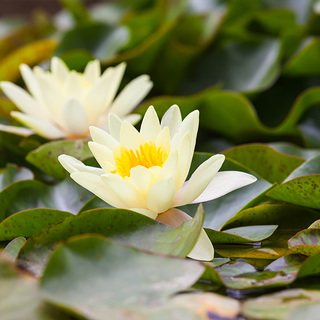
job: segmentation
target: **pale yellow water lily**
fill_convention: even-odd
[[[115,67],[109,67],[101,74],[100,61],[96,60],[89,62],[83,73],[79,73],[74,70],[70,71],[63,61],[57,57],[53,57],[51,61],[51,72],[45,71],[38,66],[31,69],[25,64],[20,66],[21,75],[30,93],[10,82],[1,82],[1,89],[17,106],[22,112],[14,111],[10,114],[28,128],[0,125],[0,130],[7,131],[21,135],[29,135],[35,133],[48,139],[71,138],[83,138],[89,136],[89,126],[93,125],[102,128],[107,128],[108,113],[111,112],[134,123],[138,122],[140,118],[139,114],[128,115],[150,91],[152,83],[147,75],[142,75],[133,80],[115,97],[122,79],[126,65],[122,63]]]
[[[218,154],[211,157],[197,168],[188,181],[185,181],[189,171],[194,152],[199,121],[199,114],[197,110],[191,113],[182,121],[181,114],[178,106],[174,105],[165,114],[160,122],[153,106],[149,107],[142,121],[140,132],[130,123],[122,120],[114,114],[110,114],[109,123],[110,133],[96,127],[89,127],[92,139],[89,143],[89,147],[101,168],[87,166],[78,160],[67,155],[60,155],[59,160],[65,169],[70,172],[72,179],[114,207],[130,209],[172,226],[175,227],[192,218],[180,210],[174,208],[191,203],[198,203],[214,199],[236,189],[252,183],[257,179],[253,176],[243,172],[231,171],[218,172],[224,161],[224,155]],[[213,260],[213,246],[203,229],[198,241],[188,256],[200,260]]]

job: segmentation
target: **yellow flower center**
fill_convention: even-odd
[[[115,163],[117,168],[117,170],[111,173],[118,172],[123,178],[130,177],[130,169],[140,165],[148,168],[155,166],[160,166],[161,168],[168,157],[168,155],[165,151],[161,146],[157,148],[154,142],[151,141],[139,146],[141,147],[136,150],[129,149],[125,147],[121,146],[117,156],[114,156]]]

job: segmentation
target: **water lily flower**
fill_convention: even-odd
[[[59,161],[70,174],[72,179],[114,207],[124,208],[133,210],[174,227],[178,226],[192,218],[176,207],[191,203],[198,203],[214,199],[243,186],[253,183],[257,179],[250,174],[234,171],[228,171],[218,172],[224,161],[225,156],[221,154],[213,155],[196,169],[188,181],[185,181],[189,171],[194,152],[199,122],[199,114],[197,110],[191,113],[182,121],[180,110],[175,104],[164,115],[160,123],[153,106],[149,107],[142,121],[140,132],[130,123],[121,119],[115,114],[109,114],[109,125],[110,133],[96,127],[89,127],[92,139],[89,143],[90,149],[101,168],[86,166],[80,161],[67,155],[59,155]],[[213,260],[213,246],[203,229],[197,243],[189,254],[189,257],[201,260]]]
[[[31,69],[25,64],[20,65],[21,75],[30,93],[10,82],[3,81],[0,85],[3,91],[17,106],[22,112],[14,111],[10,115],[28,128],[0,125],[0,130],[12,132],[21,135],[28,135],[36,133],[50,140],[62,138],[84,138],[89,136],[89,126],[94,125],[101,128],[107,128],[108,113],[111,112],[133,123],[140,121],[140,115],[128,115],[150,91],[152,83],[147,75],[142,75],[133,80],[115,97],[124,73],[126,65],[122,63],[115,67],[109,67],[101,74],[99,59],[89,62],[83,73],[79,73],[74,70],[70,71],[63,61],[57,57],[53,57],[51,61],[51,72],[45,71],[38,66]]]

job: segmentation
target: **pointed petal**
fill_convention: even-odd
[[[63,123],[66,129],[71,135],[80,136],[87,136],[89,133],[89,128],[88,130],[89,124],[88,115],[86,111],[80,102],[75,98],[70,98],[66,100],[63,109]]]
[[[96,59],[94,60],[89,62],[86,67],[84,71],[84,76],[86,80],[90,83],[95,83],[93,82],[97,81],[100,76],[101,72],[100,63],[98,59]]]
[[[79,74],[74,71],[70,71],[64,81],[64,89],[65,97],[70,97],[77,98],[79,101],[82,98],[85,88]]]
[[[84,165],[82,162],[75,158],[74,157],[63,154],[58,157],[58,160],[63,167],[70,173],[77,172],[88,172],[93,174],[100,175],[104,174],[103,170],[99,168]]]
[[[113,103],[110,108],[110,112],[114,113],[121,117],[129,113],[142,101],[152,88],[153,84],[149,79],[149,76],[145,75],[141,75],[135,79],[130,82],[121,92],[117,97]]]
[[[203,228],[200,233],[199,237],[196,243],[190,252],[189,251],[188,257],[195,260],[205,261],[209,261],[213,260],[214,256],[214,251],[213,246],[209,238]]]
[[[105,146],[111,150],[112,151],[115,147],[119,145],[119,142],[115,139],[107,132],[97,127],[91,126],[90,128],[89,126],[90,134],[91,136],[93,141],[100,144]]]
[[[69,71],[68,67],[66,65],[63,61],[63,60],[57,57],[53,57],[51,61],[51,70],[53,75],[58,81],[63,83],[68,75]]]
[[[249,174],[243,172],[233,171],[223,171],[217,173],[207,187],[196,199],[191,202],[196,203],[208,201],[222,196],[230,192],[242,187],[250,184],[258,180],[253,176]]]
[[[101,177],[103,181],[107,186],[117,197],[122,203],[124,203],[126,208],[146,208],[145,204],[145,200],[141,193],[131,184],[120,177],[120,176],[113,174],[102,175]]]
[[[20,65],[20,71],[23,79],[27,87],[29,92],[39,101],[41,101],[42,97],[40,88],[36,77],[32,71],[29,67],[29,66],[28,66],[24,64]]]
[[[126,121],[123,121],[121,125],[120,132],[120,141],[121,145],[129,149],[135,150],[140,148],[140,146],[146,143],[145,139],[142,136],[132,124]]]
[[[129,115],[122,117],[123,122],[124,121],[127,121],[134,125],[138,123],[141,119],[141,115],[139,114],[129,114]]]
[[[221,167],[224,161],[225,157],[226,156],[218,154],[213,156],[200,165],[192,175],[189,181],[187,181],[179,191],[175,199],[174,206],[179,206],[184,205],[190,203],[198,197],[206,188]]]
[[[18,107],[21,111],[34,117],[47,121],[49,119],[45,110],[37,102],[37,101],[24,90],[16,85],[12,83],[3,81],[1,84],[1,88],[8,98],[14,102]]]
[[[165,212],[167,210],[172,206],[172,204],[175,194],[175,183],[171,176],[167,179],[159,181],[152,186],[149,191],[146,200],[146,205],[148,209],[154,212],[159,213]]]
[[[161,170],[161,178],[163,179],[167,179],[168,177],[172,177],[175,182],[176,187],[177,187],[177,183],[179,162],[179,158],[177,150],[172,150],[174,151],[170,153]]]
[[[162,146],[163,148],[166,152],[168,155],[171,151],[171,147],[170,132],[168,127],[164,127],[159,133],[155,139],[154,139],[157,146]]]
[[[15,134],[22,136],[28,136],[35,133],[35,131],[31,129],[23,127],[19,127],[6,125],[0,124],[0,131],[2,131]]]
[[[163,116],[161,122],[161,127],[163,128],[167,126],[168,127],[170,132],[170,135],[172,138],[177,131],[180,126],[182,121],[180,110],[178,106],[176,105],[174,105],[170,107]]]
[[[89,141],[88,144],[90,150],[101,167],[105,173],[109,173],[114,170],[116,169],[112,150],[111,150],[105,146],[95,142]]]
[[[112,206],[120,208],[127,208],[125,204],[109,189],[102,180],[101,177],[95,174],[87,172],[73,172],[70,176],[73,180],[83,187],[91,192]]]
[[[120,135],[122,120],[116,115],[112,113],[110,113],[108,118],[108,124],[110,132],[110,133],[116,140],[120,142]]]
[[[148,141],[149,140],[155,141],[157,137],[161,130],[161,128],[157,114],[153,106],[150,106],[147,110],[143,118],[140,130],[140,134],[144,137],[144,139]]]
[[[48,139],[57,139],[61,138],[65,136],[65,133],[53,124],[52,123],[43,121],[22,113],[13,111],[11,114],[12,117],[19,121],[26,126],[32,129],[38,134]]]

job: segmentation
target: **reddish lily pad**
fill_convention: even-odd
[[[288,241],[288,246],[293,252],[302,254],[310,256],[320,252],[320,229],[313,229],[309,229],[303,230],[299,232]]]

